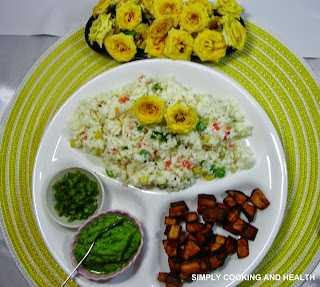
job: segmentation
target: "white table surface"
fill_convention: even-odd
[[[40,56],[54,43],[59,39],[59,37],[49,36],[14,36],[0,35],[0,118],[2,118],[6,108],[11,100],[16,90],[28,71]],[[0,287],[20,287],[29,286],[29,285],[18,268],[7,248],[2,232],[0,232]],[[315,73],[315,75],[320,80],[320,58],[305,58],[306,61]],[[316,281],[307,281],[303,283],[303,287],[311,287],[320,286],[320,266],[318,265],[313,272],[316,277]]]

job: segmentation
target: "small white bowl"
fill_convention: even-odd
[[[126,270],[136,261],[140,254],[143,246],[144,238],[144,233],[141,225],[136,218],[127,212],[120,210],[111,210],[107,211],[103,211],[93,216],[84,223],[77,231],[72,240],[70,248],[70,255],[73,267],[77,267],[78,263],[73,253],[75,247],[77,243],[77,238],[83,229],[87,227],[97,220],[105,216],[110,215],[119,215],[125,217],[130,220],[133,224],[137,226],[141,235],[141,241],[139,246],[135,254],[131,260],[124,266],[120,269],[114,272],[108,274],[102,275],[91,273],[84,269],[80,266],[77,271],[80,274],[86,278],[93,281],[105,281],[114,277],[122,273]]]
[[[71,222],[68,222],[68,217],[63,216],[59,216],[57,211],[54,206],[56,202],[54,195],[55,191],[52,187],[54,183],[55,183],[65,175],[69,172],[76,172],[78,169],[82,173],[88,176],[89,179],[96,182],[98,186],[99,192],[97,196],[97,208],[92,216],[100,212],[103,205],[104,199],[104,187],[101,181],[97,175],[93,171],[80,167],[71,167],[63,170],[56,174],[51,180],[47,188],[45,202],[50,215],[56,222],[65,227],[72,228],[77,228],[83,224],[87,219],[79,220],[75,220]]]

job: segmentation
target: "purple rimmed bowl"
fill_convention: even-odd
[[[140,254],[142,249],[144,237],[144,233],[141,225],[136,218],[127,212],[120,210],[111,210],[107,211],[103,211],[93,216],[89,219],[81,226],[79,228],[73,238],[71,243],[70,254],[72,264],[75,268],[78,264],[78,263],[74,255],[74,250],[77,243],[77,238],[80,233],[87,227],[95,221],[105,216],[110,215],[118,215],[123,216],[130,220],[133,224],[137,226],[141,235],[141,241],[139,246],[135,254],[129,262],[124,266],[120,269],[114,272],[107,274],[100,274],[102,275],[92,273],[86,270],[80,266],[78,269],[78,273],[90,280],[97,281],[105,281],[109,279],[113,278],[122,273],[130,267],[136,260]]]

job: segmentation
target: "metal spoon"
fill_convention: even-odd
[[[124,221],[124,219],[120,219],[120,220],[116,222],[109,226],[97,235],[96,237],[89,248],[87,252],[75,268],[67,278],[61,286],[61,287],[65,286],[65,285],[69,279],[70,279],[73,274],[79,267],[82,263],[87,257],[91,251],[96,242],[103,234],[111,229],[117,225],[118,225]]]

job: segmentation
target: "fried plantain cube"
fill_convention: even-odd
[[[224,251],[224,244],[218,243],[211,243],[210,246],[210,253],[211,255],[215,255],[216,254]]]
[[[244,258],[248,256],[249,254],[248,240],[242,237],[240,237],[237,242],[237,254],[238,258]]]
[[[165,251],[169,257],[176,257],[178,255],[179,247],[180,249],[179,243],[168,240],[164,240],[162,241]]]
[[[211,241],[210,248],[211,255],[213,255],[224,251],[224,246],[226,241],[226,237],[218,234],[217,234],[212,242]]]
[[[197,200],[198,205],[204,205],[210,207],[214,207],[215,205],[216,199],[214,195],[212,194],[198,194],[198,202]]]
[[[213,233],[212,228],[205,227],[205,228],[195,234],[198,243],[203,244],[207,243],[209,241],[213,238]]]
[[[169,212],[169,216],[175,218],[179,217],[183,217],[188,213],[189,209],[185,202],[186,201],[180,201],[176,202],[172,202],[170,205]]]
[[[252,225],[248,223],[246,223],[241,233],[239,234],[243,237],[249,240],[254,240],[258,231],[258,229]]]
[[[195,242],[197,242],[197,239],[194,234],[190,233],[188,233],[187,236],[187,240],[191,240]]]
[[[168,259],[168,264],[171,272],[176,273],[180,272],[181,270],[181,265],[183,261],[184,260],[180,257],[171,257],[169,258]]]
[[[207,207],[215,207],[216,205],[216,199],[214,195],[210,194],[199,194],[197,204],[198,204],[198,208],[197,210],[199,214],[202,214],[203,209]]]
[[[190,223],[186,223],[186,231],[191,233],[195,233],[201,231],[204,227],[205,226],[201,223],[197,222],[194,222]]]
[[[181,268],[181,272],[187,274],[194,274],[201,273],[201,269],[200,262],[197,260],[193,260],[191,261],[190,261],[182,263]]]
[[[205,223],[204,226],[204,228],[212,228],[214,225],[214,223]]]
[[[223,203],[224,203],[230,207],[234,207],[238,205],[237,201],[231,196],[229,195],[223,199]]]
[[[169,225],[165,227],[164,235],[168,235],[170,231],[171,227],[170,225]]]
[[[225,219],[231,224],[232,224],[239,218],[240,212],[240,207],[238,206],[233,207],[235,208],[230,209],[230,211],[226,214]]]
[[[256,211],[256,207],[250,204],[249,204],[246,203],[241,205],[241,210],[244,214],[250,223],[251,222],[252,222],[254,218]]]
[[[186,273],[182,272],[179,273],[179,278],[184,281],[191,281],[191,274]]]
[[[270,203],[266,197],[265,196],[263,192],[259,189],[254,189],[251,194],[250,198],[250,202],[259,209],[262,210],[268,207]]]
[[[237,232],[238,232],[240,235],[243,230],[246,224],[247,223],[243,220],[239,218],[232,224],[232,228]]]
[[[207,256],[203,257],[200,261],[201,273],[205,273],[209,272],[210,268],[210,265],[209,258],[210,257]]]
[[[202,215],[204,209],[208,207],[204,206],[198,206],[197,209],[197,213],[200,215]]]
[[[235,237],[229,236],[228,236],[226,240],[225,245],[224,247],[225,251],[228,255],[231,254],[235,253],[237,250],[237,239],[233,238]]]
[[[187,238],[185,234],[180,233],[178,240],[178,244],[181,245],[182,245],[186,242]]]
[[[238,204],[242,204],[246,203],[249,199],[249,197],[242,192],[237,190],[227,190],[226,193],[230,196],[231,196],[235,199]]]
[[[226,210],[226,213],[228,213],[230,209],[230,208],[227,204],[219,202],[219,204],[218,202],[216,207],[222,208]]]
[[[178,220],[175,218],[169,217],[171,216],[166,216],[165,219],[164,224],[167,225],[174,225],[178,224]]]
[[[223,266],[223,265],[225,261],[226,255],[224,253],[221,253],[217,254],[210,256],[209,261],[210,266],[210,270],[213,270],[218,268],[222,266]]]
[[[174,274],[170,273],[169,273],[166,279],[166,287],[181,287],[182,285],[181,279]]]
[[[210,254],[210,244],[211,243],[207,242],[203,245],[201,245],[201,256],[205,256]]]
[[[164,272],[159,272],[158,275],[158,280],[163,283],[165,283],[167,278],[169,274],[170,273]]]
[[[188,223],[193,222],[197,222],[198,220],[198,216],[197,212],[188,212],[184,219],[186,220],[184,221]]]
[[[167,235],[167,239],[171,241],[178,241],[181,229],[181,226],[179,225],[172,225],[167,227],[170,227],[170,229]]]
[[[226,241],[226,237],[218,234],[215,236],[215,238],[214,242],[220,244],[224,245]]]
[[[170,205],[170,207],[174,207],[187,206],[184,200],[180,200],[182,201],[171,202]]]
[[[206,223],[217,222],[223,222],[226,212],[227,211],[223,208],[215,207],[211,208],[205,208],[202,215],[203,219]]]
[[[184,246],[183,251],[182,249],[181,255],[183,258],[183,259],[187,261],[188,260],[193,257],[197,255],[201,252],[201,248],[198,243],[192,240],[188,240]]]
[[[240,234],[234,229],[230,223],[225,222],[223,225],[223,229],[224,229],[229,232],[235,235],[236,235]]]

